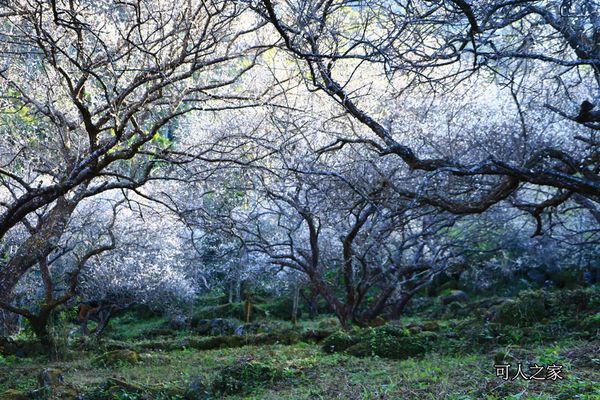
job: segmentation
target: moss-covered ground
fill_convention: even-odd
[[[562,311],[546,318],[501,322],[503,310],[495,320],[486,320],[474,315],[455,316],[433,319],[428,316],[407,318],[401,322],[377,328],[357,329],[349,333],[339,332],[335,321],[329,317],[303,322],[294,327],[289,322],[279,321],[270,325],[275,332],[248,335],[241,343],[231,335],[216,337],[201,336],[194,332],[170,329],[167,321],[158,317],[144,318],[128,315],[115,319],[106,337],[99,342],[82,342],[71,329],[72,340],[63,344],[61,361],[51,361],[44,356],[21,357],[6,355],[0,357],[0,400],[11,400],[31,398],[132,399],[457,399],[600,399],[600,340],[597,334],[598,313],[585,307],[587,311],[569,316],[579,320],[571,324]],[[505,380],[496,376],[495,363],[531,365],[562,365],[562,380]],[[61,371],[63,387],[40,390],[39,373],[49,368]],[[110,352],[116,349],[132,349],[138,358],[110,359]],[[408,354],[394,350],[395,343],[415,348],[414,353]],[[334,332],[333,336],[317,342],[312,332]],[[270,321],[263,321],[265,330],[269,330]]]

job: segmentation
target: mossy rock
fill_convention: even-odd
[[[323,340],[327,338],[335,332],[334,330],[320,329],[310,329],[302,332],[302,341],[319,343],[323,341]]]
[[[345,349],[345,352],[350,355],[358,357],[364,357],[373,356],[377,355],[377,351],[373,347],[371,344],[365,341],[366,342],[359,342]]]
[[[29,400],[33,398],[27,393],[17,390],[11,389],[1,393],[0,394],[0,400]]]
[[[406,328],[410,333],[411,334],[417,334],[422,332],[423,331],[423,327],[419,324],[408,324]]]
[[[389,336],[385,337],[378,337],[374,340],[363,340],[345,350],[347,354],[360,357],[369,356],[377,356],[392,359],[404,359],[421,355],[426,352],[426,338],[421,335],[410,335],[412,336],[400,337]]]
[[[64,380],[61,370],[54,368],[46,368],[40,372],[37,377],[38,381],[38,387],[43,388],[51,389],[58,386],[62,384]]]
[[[484,324],[480,321],[470,319],[468,320],[461,321],[461,323],[454,326],[448,331],[444,333],[445,338],[460,340],[467,342],[473,345],[479,344],[480,345],[496,341],[496,336],[489,331],[489,323]]]
[[[385,326],[374,328],[367,328],[350,333],[345,331],[339,331],[332,334],[322,342],[322,347],[324,351],[329,353],[340,352],[345,352],[351,355],[362,357],[367,356],[377,356],[394,359],[402,359],[423,354],[427,349],[427,344],[437,339],[438,335],[432,331],[425,334],[411,334],[409,330],[398,326],[390,325]]]
[[[233,333],[236,335],[251,335],[261,333],[266,333],[271,331],[272,327],[268,325],[260,323],[252,323],[242,324],[236,327]]]
[[[54,368],[47,368],[38,373],[38,390],[34,392],[37,395],[41,395],[45,398],[54,400],[55,399],[74,400],[79,398],[80,394],[77,388],[71,385],[64,383],[63,375],[61,370]]]
[[[322,348],[325,352],[330,353],[342,352],[354,345],[358,343],[358,339],[349,333],[345,331],[340,330],[335,332],[322,341]]]
[[[244,394],[249,392],[259,384],[278,381],[284,379],[286,375],[283,370],[279,369],[272,365],[252,360],[247,361],[243,360],[236,364],[225,368],[220,371],[219,376],[213,381],[212,390],[218,393],[231,395],[232,394]]]
[[[496,311],[496,315],[492,316],[492,322],[501,324],[510,325],[515,324],[514,316],[518,307],[518,301],[513,299],[506,299],[501,305],[497,307]]]
[[[261,333],[254,335],[239,336],[235,335],[210,337],[192,340],[189,341],[189,346],[201,350],[207,350],[223,348],[235,348],[250,345],[266,345],[281,344],[290,345],[298,343],[302,339],[301,335],[297,332],[290,330],[288,331],[273,332],[265,333]]]
[[[546,318],[547,314],[546,306],[544,296],[541,291],[529,291],[521,293],[516,299],[508,299],[499,306],[497,314],[494,319],[494,322],[507,325],[520,326],[529,326]]]
[[[102,348],[108,352],[118,350],[132,350],[137,352],[147,350],[161,350],[166,351],[182,349],[189,346],[189,342],[188,338],[173,338],[166,337],[158,339],[142,340],[138,341],[133,344],[129,342],[111,340],[103,342]]]
[[[235,348],[244,346],[246,344],[244,338],[240,336],[216,336],[214,337],[209,337],[197,340],[190,340],[190,347],[200,350],[209,350],[223,348]]]
[[[108,352],[92,360],[92,365],[105,366],[111,366],[119,364],[135,364],[139,362],[138,354],[134,351],[126,349],[116,350]]]
[[[169,336],[173,336],[177,333],[175,331],[169,328],[160,327],[156,327],[143,332],[139,335],[143,338],[153,338]]]
[[[386,325],[387,322],[384,317],[378,316],[369,321],[368,325],[371,327],[380,327]]]
[[[208,335],[212,336],[225,335],[230,335],[234,333],[239,323],[234,320],[222,318],[216,318],[212,319],[206,319],[195,321],[194,320],[192,326],[194,329],[194,331],[201,335]]]
[[[399,325],[395,325],[389,324],[380,327],[363,329],[364,330],[359,331],[359,335],[366,335],[370,337],[374,334],[382,336],[388,336],[397,337],[397,338],[410,336],[410,331]]]
[[[420,334],[417,336],[425,342],[423,343],[432,343],[436,342],[441,339],[441,335],[437,332],[429,331],[425,331]]]
[[[264,345],[283,344],[288,345],[292,345],[297,343],[301,340],[301,336],[299,333],[292,330],[286,330],[286,331],[263,333],[260,333],[256,335],[247,336],[246,338],[249,344]]]

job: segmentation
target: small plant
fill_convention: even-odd
[[[0,366],[4,366],[9,367],[13,365],[17,362],[17,357],[13,355],[5,356],[4,356],[0,354]]]

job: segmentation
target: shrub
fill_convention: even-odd
[[[340,328],[340,324],[338,319],[336,318],[325,318],[323,319],[322,319],[318,322],[317,327],[318,329],[331,330],[336,330]]]

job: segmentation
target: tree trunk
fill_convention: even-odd
[[[39,315],[31,316],[27,318],[31,326],[33,331],[40,342],[45,353],[45,354],[49,355],[52,360],[56,360],[58,355],[56,351],[54,340],[48,328],[51,312],[46,310],[42,310]]]
[[[308,309],[309,316],[312,320],[317,317],[319,313],[318,306],[318,293],[311,287],[307,296],[304,291],[301,291],[300,294],[305,301]]]
[[[236,276],[235,287],[235,302],[237,303],[241,302],[241,280],[239,274]]]
[[[20,329],[19,319],[19,315],[8,312],[0,309],[0,336],[10,336],[17,333]]]
[[[251,313],[252,305],[250,297],[248,296],[245,301],[244,304],[244,319],[245,323],[249,323],[251,318]]]
[[[291,319],[293,324],[296,325],[297,323],[298,306],[299,300],[299,293],[300,289],[298,284],[296,284],[295,286],[294,284],[293,295],[292,314]]]
[[[22,276],[41,259],[44,259],[54,249],[62,235],[76,205],[74,202],[70,202],[64,197],[60,197],[53,208],[43,222],[40,230],[29,237],[19,248],[16,253],[4,268],[0,270],[0,301],[10,303],[11,294],[14,288]]]
[[[416,286],[409,291],[405,292],[402,296],[400,300],[396,303],[391,314],[391,319],[398,319],[402,314],[405,308],[408,303],[417,292],[426,285],[429,283],[425,282]]]
[[[344,330],[349,330],[352,317],[351,313],[352,309],[345,306],[335,295],[325,282],[317,275],[311,275],[310,278],[315,289],[325,300],[331,312],[335,314]]]

